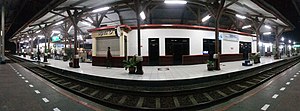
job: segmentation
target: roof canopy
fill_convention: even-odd
[[[66,10],[70,10],[71,13],[75,13],[74,9],[79,13],[78,18],[79,22],[77,24],[80,30],[78,31],[83,35],[88,35],[88,29],[91,29],[103,26],[116,26],[121,25],[136,26],[136,6],[134,2],[135,0],[68,0],[57,7],[29,25],[20,32],[22,33],[16,33],[14,39],[17,37],[27,37],[26,34],[30,31],[34,32],[45,27],[49,30],[60,30],[64,34],[73,35],[73,30],[69,16]],[[271,28],[262,27],[259,29],[260,33],[270,31],[274,32],[277,27],[285,28],[285,31],[291,30],[295,27],[291,23],[274,8],[262,0],[226,0],[225,4],[225,8],[220,21],[220,28],[225,29],[249,33],[251,34],[255,33],[255,28],[261,23],[264,25],[270,26]],[[187,0],[187,4],[168,4],[164,3],[164,0],[141,0],[140,10],[141,8],[145,17],[141,24],[178,24],[213,27],[215,26],[214,20],[215,4],[214,0]],[[107,7],[109,9],[94,13],[95,9],[103,8],[103,7]],[[201,20],[208,15],[212,17],[206,21]],[[252,28],[245,28],[243,27],[251,24]],[[240,19],[237,14],[246,18]],[[62,21],[64,22],[60,25],[56,25]]]

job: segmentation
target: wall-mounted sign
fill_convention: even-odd
[[[300,48],[300,45],[293,45],[294,48]]]
[[[229,41],[233,41],[238,42],[239,40],[239,39],[238,35],[232,34],[221,34],[223,40]]]
[[[115,37],[116,36],[115,29],[111,29],[113,30],[103,30],[92,33],[92,37]]]
[[[51,38],[52,42],[56,42],[61,40],[59,36],[52,36]]]

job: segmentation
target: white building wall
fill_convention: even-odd
[[[256,39],[257,38],[253,37],[252,46],[251,44],[252,48],[252,53],[256,53],[257,51],[257,46]]]
[[[239,52],[239,42],[237,41],[229,41],[223,40],[221,46],[222,50],[222,54],[238,54]]]
[[[238,41],[232,41],[222,40],[222,54],[238,54],[239,52],[239,42],[252,42],[251,45],[251,49],[252,53],[256,52],[256,37],[248,36],[236,34],[233,35],[239,36],[238,37]],[[233,34],[231,33],[226,33],[220,32],[220,34]]]
[[[141,46],[142,56],[148,56],[148,38],[161,38],[159,39],[160,45],[159,43],[160,49],[160,56],[165,56],[165,38],[189,38],[190,44],[190,55],[202,55],[203,53],[203,39],[215,39],[215,35],[214,31],[199,30],[187,29],[141,29]],[[222,44],[222,54],[238,54],[239,52],[239,41],[222,41],[221,46]],[[129,56],[137,54],[137,30],[133,30],[128,33],[128,54]],[[240,41],[251,42],[253,37],[238,35],[240,37]],[[252,52],[257,49],[255,44],[254,46],[252,42]]]

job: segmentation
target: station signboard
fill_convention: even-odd
[[[97,31],[92,33],[92,37],[116,37],[115,29],[111,29],[109,30],[105,30]]]

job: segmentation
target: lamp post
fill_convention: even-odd
[[[288,45],[287,49],[288,47],[287,57],[290,57],[291,53],[291,45],[292,41],[290,40],[288,40]]]
[[[282,51],[283,55],[287,54],[286,53],[286,44],[284,40],[286,39],[283,37],[282,36],[281,40],[283,44]]]
[[[47,53],[47,38],[45,36],[44,41],[45,39],[44,43],[45,41],[44,46],[45,44],[44,53],[44,58],[43,62],[48,62],[47,59],[48,54]],[[48,48],[49,48],[49,47],[48,46]]]

